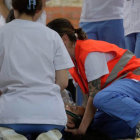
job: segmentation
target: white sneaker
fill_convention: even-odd
[[[0,127],[0,140],[26,140],[28,139],[24,136],[15,132],[13,129],[2,127]]]
[[[36,140],[60,140],[62,137],[62,135],[60,131],[56,129],[52,129],[54,130],[51,130],[45,133],[43,133],[38,136]]]

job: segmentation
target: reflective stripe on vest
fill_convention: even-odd
[[[114,67],[113,69],[109,75],[105,83],[102,87],[103,89],[105,87],[111,82],[115,79],[115,81],[119,79],[124,78],[127,74],[127,73],[117,79],[116,79],[119,72],[122,71],[127,64],[134,55],[132,52],[128,51],[126,51],[122,56],[118,62]]]

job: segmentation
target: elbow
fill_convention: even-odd
[[[64,84],[64,88],[66,88],[68,85],[68,80],[66,80]]]

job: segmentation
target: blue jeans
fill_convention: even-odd
[[[87,34],[89,39],[100,40],[105,41],[110,43],[115,44],[121,48],[124,48],[125,50],[125,40],[124,33],[123,20],[121,19],[115,19],[117,20],[112,20],[97,22],[82,22],[81,21],[80,26]]]
[[[0,124],[0,127],[7,127],[12,129],[16,131],[14,132],[16,132],[25,136],[25,138],[26,136],[28,140],[35,140],[39,134],[44,133],[42,132],[46,132],[53,129],[57,129],[61,132],[63,132],[65,127],[63,126],[56,125],[38,124]]]
[[[137,58],[140,58],[140,33],[134,33],[127,35],[125,38],[126,48],[135,54]]]
[[[95,116],[93,126],[94,129],[97,129],[107,134],[113,139],[117,139],[130,138],[134,138],[136,133],[136,126],[137,124],[140,120],[140,82],[136,82],[130,79],[121,79],[111,84],[111,85],[104,89],[99,92],[94,98],[93,104],[98,110]]]

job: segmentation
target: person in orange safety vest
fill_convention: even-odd
[[[71,57],[75,66],[75,67],[69,70],[74,80],[78,84],[85,95],[88,99],[87,101],[85,113],[79,128],[74,130],[66,129],[67,132],[71,132],[75,135],[80,135],[85,134],[88,127],[93,119],[93,129],[96,129],[110,136],[111,139],[136,138],[140,138],[140,87],[140,59],[137,59],[135,55],[129,51],[118,47],[119,46],[102,41],[88,40],[86,35],[81,28],[75,29],[69,21],[63,18],[59,18],[52,21],[47,24],[48,27],[56,31],[61,37],[69,54]]]

